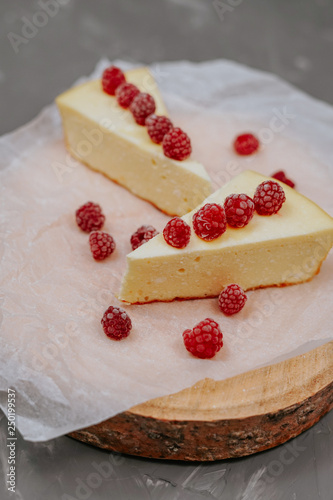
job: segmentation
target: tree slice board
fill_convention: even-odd
[[[279,363],[257,369],[220,381],[207,378],[188,388],[174,394],[149,400],[98,424],[70,433],[71,437],[99,447],[118,452],[150,458],[209,461],[243,456],[268,449],[283,443],[299,434],[313,425],[333,407],[333,340],[306,353]]]

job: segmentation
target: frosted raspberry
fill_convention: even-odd
[[[168,222],[165,227],[163,231],[163,235],[166,242],[170,245],[176,248],[183,248],[187,246],[190,240],[191,229],[189,225],[179,217],[175,217]]]
[[[124,108],[128,108],[136,95],[138,95],[140,91],[139,90],[135,85],[131,83],[125,82],[118,86],[115,92],[116,98],[119,105]]]
[[[245,194],[231,194],[225,199],[224,206],[227,222],[231,227],[237,228],[241,228],[247,225],[253,216],[254,210],[254,202],[250,197]]]
[[[173,126],[169,118],[165,116],[158,116],[154,114],[150,114],[147,118],[145,122],[149,136],[153,142],[158,144],[162,143],[165,134],[169,132]]]
[[[121,69],[115,66],[111,66],[104,70],[102,78],[102,84],[103,90],[107,93],[111,95],[115,95],[115,91],[117,87],[126,81],[125,76]]]
[[[105,312],[101,321],[102,326],[105,334],[110,338],[114,340],[121,340],[129,335],[132,325],[131,319],[130,319],[125,310],[118,307],[110,306]]]
[[[256,189],[253,199],[257,213],[260,215],[271,215],[277,213],[286,199],[285,194],[282,187],[275,181],[268,180],[261,183]]]
[[[215,239],[222,235],[226,231],[227,225],[226,216],[224,208],[220,205],[215,203],[207,203],[194,214],[192,219],[193,223],[193,228],[198,237],[206,241],[210,241]]]
[[[115,251],[116,245],[112,236],[105,232],[99,231],[94,231],[90,233],[89,240],[90,248],[94,259],[99,261],[103,260],[109,256]]]
[[[172,128],[169,132],[165,134],[162,144],[164,153],[164,155],[172,159],[180,161],[184,160],[189,157],[192,151],[191,143],[190,139],[187,134],[180,129],[181,128],[175,127],[177,128]]]
[[[183,339],[186,349],[195,356],[199,358],[205,359],[214,357],[217,352],[223,347],[223,335],[218,324],[214,320],[207,318],[199,323],[192,329],[188,329],[183,332]]]
[[[131,239],[131,245],[133,250],[134,250],[140,246],[145,243],[158,234],[160,234],[158,232],[153,226],[149,225],[142,225],[137,229],[135,233],[132,234]]]
[[[145,121],[148,116],[154,112],[156,107],[154,98],[150,94],[141,92],[135,96],[130,106],[130,109],[136,122],[140,125],[145,125]]]
[[[83,231],[88,232],[95,231],[101,229],[103,225],[105,220],[105,216],[103,215],[101,207],[97,204],[92,202],[87,202],[78,209],[76,211],[76,220],[77,224]]]
[[[250,155],[254,153],[258,150],[259,146],[259,142],[257,138],[252,134],[248,133],[240,135],[235,139],[234,144],[234,148],[236,152],[240,155]]]
[[[219,296],[218,302],[220,310],[226,315],[231,315],[236,313],[240,311],[244,307],[247,297],[244,291],[239,285],[235,284],[230,284],[222,290]]]
[[[277,172],[270,176],[286,184],[292,188],[296,187],[295,186],[295,184],[291,179],[287,178],[285,172],[281,170]]]

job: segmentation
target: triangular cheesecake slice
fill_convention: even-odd
[[[209,176],[201,164],[189,158],[183,161],[172,160],[164,155],[162,146],[152,142],[145,127],[137,124],[129,110],[121,108],[115,97],[104,93],[100,79],[81,84],[63,93],[56,99],[62,118],[67,148],[74,157],[93,169],[98,171],[125,187],[138,196],[150,202],[164,212],[171,215],[182,215],[193,209],[211,193],[211,185]],[[157,115],[167,115],[167,111],[162,99],[156,83],[148,69],[140,68],[125,72],[127,81],[136,85],[141,91],[150,93],[155,98]]]
[[[237,283],[245,290],[271,286],[280,286],[299,283],[310,280],[319,270],[333,243],[333,219],[314,203],[283,183],[280,183],[286,193],[286,200],[279,212],[271,216],[261,216],[256,213],[246,228],[234,229],[228,226],[226,232],[214,241],[206,242],[196,236],[192,227],[192,217],[199,207],[182,217],[192,228],[190,243],[185,249],[177,249],[167,245],[161,233],[138,248],[127,256],[127,270],[124,276],[119,296],[121,300],[132,303],[144,303],[154,301],[170,301],[177,298],[184,299],[218,296],[223,287],[231,283]],[[251,171],[245,171],[210,196],[200,206],[208,202],[223,204],[226,197],[233,193],[244,193],[253,197],[256,187],[268,178]]]

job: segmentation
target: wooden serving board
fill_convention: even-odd
[[[274,447],[296,436],[313,425],[333,407],[333,340],[307,353],[282,362],[247,372],[222,381],[216,381],[208,378],[200,381],[191,387],[177,393],[147,401],[96,425],[71,433],[71,437],[102,448],[128,454],[163,459],[209,461],[247,455]]]

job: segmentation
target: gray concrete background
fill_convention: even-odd
[[[185,59],[199,61],[217,58],[228,58],[261,69],[273,72],[316,97],[333,103],[333,27],[332,23],[333,7],[331,0],[214,0],[74,0],[0,0],[0,37],[1,42],[0,79],[1,96],[0,107],[0,134],[14,129],[34,117],[43,106],[49,103],[79,77],[90,73],[102,55],[111,59],[120,58],[148,63],[158,61]],[[44,24],[40,2],[58,2],[58,12],[53,16],[45,14],[47,18],[44,26],[27,29],[27,20],[35,24]]]
[[[219,0],[126,0],[118,1],[96,0],[0,0],[0,91],[0,133],[6,133],[27,122],[79,77],[90,73],[99,59],[103,56],[147,63],[159,61],[187,59],[193,61],[226,58],[275,73],[312,95],[333,104],[333,3],[328,0]],[[217,499],[248,500],[333,500],[333,411],[312,428],[287,444],[266,452],[242,459],[217,462],[213,464],[182,464],[120,456],[87,446],[66,437],[39,444],[26,442],[19,437],[17,443],[17,492],[15,496],[7,493],[4,473],[0,477],[0,499],[17,498],[27,500],[52,499],[135,500]],[[0,418],[0,432],[2,472],[7,461],[6,438],[6,421],[3,414]],[[40,6],[49,2],[49,14]]]

